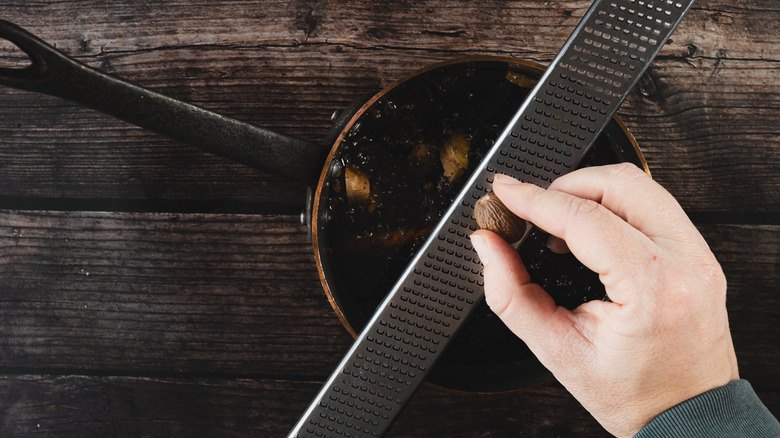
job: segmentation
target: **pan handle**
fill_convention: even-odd
[[[312,184],[322,164],[325,151],[322,147],[214,113],[193,105],[173,99],[111,76],[76,61],[15,24],[0,19],[0,37],[13,43],[28,55],[31,63],[25,67],[14,68],[0,67],[0,84],[29,91],[44,93],[72,101],[207,151],[255,168],[300,182]]]

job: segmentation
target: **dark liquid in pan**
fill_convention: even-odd
[[[355,330],[359,331],[394,284],[460,189],[528,94],[532,79],[503,62],[473,62],[430,71],[419,80],[409,81],[397,87],[374,104],[361,121],[350,131],[333,163],[326,234],[332,248],[336,271],[352,305],[350,314],[345,315]],[[429,376],[429,381],[458,389],[475,389],[466,382],[461,386],[451,381],[453,370],[478,370],[493,366],[507,367],[536,361],[523,342],[516,338],[483,303],[464,325]],[[519,251],[534,281],[544,287],[559,305],[572,309],[586,301],[605,298],[605,292],[596,274],[584,267],[572,255],[556,255],[546,248],[547,234],[536,229]],[[582,166],[611,163],[616,160],[605,139],[600,138],[583,161]]]

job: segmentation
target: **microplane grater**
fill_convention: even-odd
[[[469,235],[478,228],[472,216],[475,202],[490,190],[494,174],[502,173],[546,188],[558,177],[574,169],[691,6],[693,0],[597,0],[587,12],[563,47],[414,258],[291,432],[290,437],[378,437],[384,434],[430,370],[459,327],[483,297],[482,267],[469,241]]]

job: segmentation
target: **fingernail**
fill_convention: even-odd
[[[518,180],[507,175],[501,174],[496,174],[493,181],[502,184],[521,184],[521,181]]]
[[[470,238],[472,245],[477,253],[484,267],[489,261],[489,254],[488,245],[482,236],[476,235],[471,235]]]

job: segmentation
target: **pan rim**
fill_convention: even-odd
[[[478,62],[502,62],[529,70],[540,77],[546,69],[544,65],[535,61],[515,58],[507,56],[475,55],[433,63],[406,75],[388,85],[365,102],[355,113],[344,126],[331,147],[323,165],[314,194],[311,215],[311,234],[316,266],[322,287],[331,306],[341,323],[353,338],[357,338],[359,334],[348,320],[337,300],[332,290],[330,282],[326,273],[329,269],[326,265],[327,249],[322,248],[324,239],[319,235],[322,200],[323,192],[330,178],[331,164],[344,139],[352,128],[374,104],[388,93],[404,83],[428,72],[451,65]],[[465,394],[494,394],[501,393],[522,392],[544,385],[555,379],[552,379],[520,388],[513,388],[505,390],[474,391],[452,388],[438,384],[425,381],[425,385],[444,391]],[[613,119],[630,144],[640,163],[643,170],[650,176],[650,171],[646,160],[635,138],[621,118],[615,113]]]

